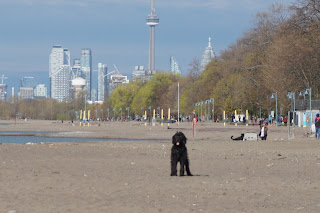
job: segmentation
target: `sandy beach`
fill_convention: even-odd
[[[16,125],[0,125],[0,131],[33,131],[46,132],[42,136],[58,137],[109,138],[108,142],[84,142],[60,143],[14,144],[1,143],[0,148],[0,213],[14,212],[19,213],[99,213],[106,212],[119,213],[128,212],[132,213],[151,212],[236,212],[234,213],[251,212],[255,213],[274,212],[290,213],[295,212],[320,212],[320,140],[307,136],[308,128],[295,127],[295,138],[288,140],[288,127],[269,127],[268,137],[266,141],[231,141],[230,136],[240,136],[241,133],[250,132],[259,133],[259,126],[234,125],[217,123],[202,123],[197,125],[194,138],[191,123],[170,124],[170,130],[167,125],[146,126],[139,122],[111,122],[91,123],[91,127],[80,127],[78,123],[55,121],[18,121]],[[171,137],[177,131],[183,131],[188,139],[188,148],[192,177],[170,177],[170,166]],[[136,139],[135,141],[117,140],[117,139]],[[1,121],[0,123],[13,123],[13,121]]]

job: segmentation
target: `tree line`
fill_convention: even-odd
[[[265,11],[258,12],[253,19],[253,25],[245,33],[226,49],[220,52],[220,56],[209,63],[204,71],[200,72],[199,59],[195,58],[189,65],[189,72],[187,76],[176,75],[170,72],[159,72],[153,76],[151,80],[144,82],[134,78],[130,83],[119,86],[113,91],[108,99],[101,105],[87,105],[88,109],[91,109],[95,116],[106,117],[108,109],[111,115],[111,110],[115,109],[115,114],[120,115],[120,108],[124,112],[128,106],[131,113],[142,115],[144,110],[160,108],[166,111],[169,107],[174,116],[178,111],[178,82],[180,91],[180,112],[185,115],[190,115],[197,102],[213,98],[215,116],[221,118],[223,111],[230,115],[235,110],[242,112],[248,109],[251,115],[257,115],[261,112],[263,116],[267,116],[272,108],[275,112],[275,100],[269,98],[272,94],[277,92],[278,112],[285,114],[291,107],[291,101],[287,96],[288,92],[295,92],[297,100],[299,92],[308,88],[312,88],[312,99],[319,99],[320,84],[318,83],[320,71],[320,0],[298,0],[290,5],[274,4]],[[0,117],[4,119],[13,118],[17,113],[22,117],[29,117],[35,119],[75,119],[75,112],[84,108],[85,102],[83,97],[78,97],[65,103],[59,103],[51,99],[10,102],[0,102]]]

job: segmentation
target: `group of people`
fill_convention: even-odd
[[[266,140],[267,139],[268,127],[267,128],[268,124],[268,121],[266,120],[261,120],[260,125],[260,131],[259,136],[262,140]],[[320,139],[320,114],[318,114],[320,113],[316,114],[315,123],[315,137],[316,139]]]

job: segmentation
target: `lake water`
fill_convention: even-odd
[[[0,143],[8,143],[23,144],[31,142],[31,143],[35,143],[46,142],[44,143],[50,142],[54,143],[55,142],[86,142],[105,141],[109,141],[112,139],[106,139],[86,138],[54,138],[46,137],[28,136],[0,136]]]
[[[0,127],[2,125],[6,126],[9,125],[14,125],[14,123],[0,123]]]
[[[36,132],[28,131],[18,132],[10,131],[6,132],[2,131],[4,132],[0,132],[0,143],[8,143],[23,144],[31,142],[32,143],[38,143],[45,142],[43,143],[68,142],[82,142],[113,141],[138,141],[138,139],[107,139],[87,138],[75,138],[55,137],[44,137],[38,136],[36,135],[43,134],[48,134],[48,132]]]

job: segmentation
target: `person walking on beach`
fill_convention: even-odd
[[[316,139],[320,139],[320,117],[319,112],[317,115],[316,113],[315,124],[316,132],[315,133],[315,137]]]
[[[266,140],[267,138],[268,127],[267,126],[265,122],[264,122],[260,130],[260,131],[259,135],[262,140]]]

